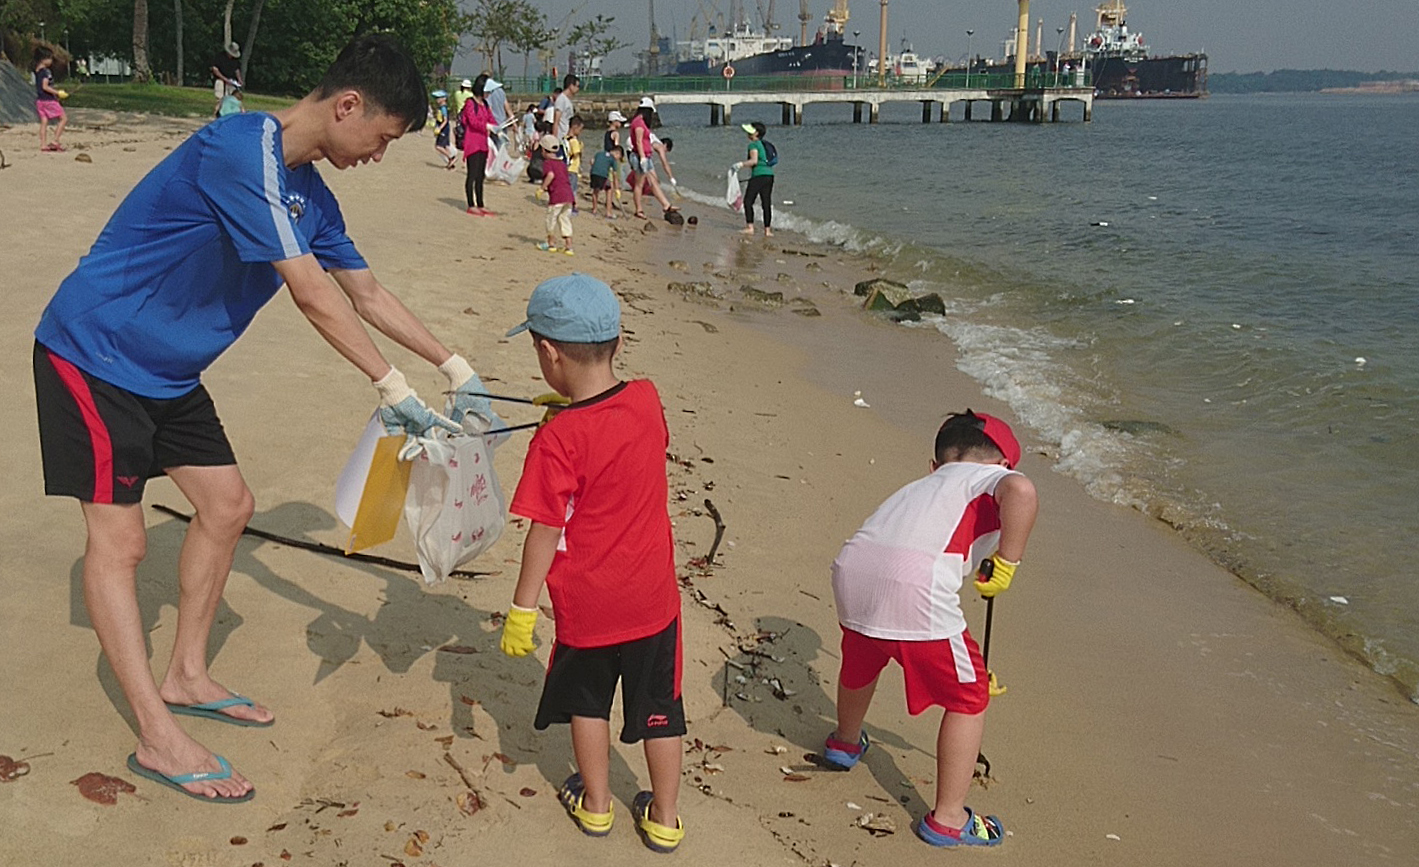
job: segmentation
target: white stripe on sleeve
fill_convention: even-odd
[[[273,221],[285,258],[294,258],[303,254],[296,237],[294,228],[286,208],[280,198],[279,172],[280,168],[277,163],[274,138],[277,128],[276,119],[268,117],[263,122],[262,150],[264,190],[266,199],[271,211]]]

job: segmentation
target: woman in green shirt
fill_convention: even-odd
[[[765,124],[757,122],[740,125],[748,136],[748,147],[746,159],[734,165],[735,170],[748,167],[751,171],[743,202],[746,226],[740,233],[754,235],[754,203],[757,198],[762,206],[765,237],[772,237],[772,193],[774,181],[774,167],[769,164],[769,155],[763,140],[766,130]]]

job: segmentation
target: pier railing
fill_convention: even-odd
[[[721,76],[609,76],[583,78],[580,93],[586,97],[675,93],[776,92],[864,92],[944,90],[1020,90],[1020,85],[1014,71],[962,72],[948,73],[927,81],[890,78],[880,87],[876,78],[865,73],[854,76],[736,76],[728,79]],[[1025,75],[1023,90],[1075,90],[1093,87],[1092,75],[1084,71],[1058,71],[1034,69]],[[559,82],[549,77],[507,78],[503,83],[507,92],[519,94],[549,93]],[[457,88],[458,80],[450,80],[450,90]]]

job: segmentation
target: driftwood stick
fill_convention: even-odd
[[[715,536],[705,560],[705,567],[713,566],[715,556],[726,529],[718,510],[711,500],[707,498],[703,501],[705,507],[715,524]]]

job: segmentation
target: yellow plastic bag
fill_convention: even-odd
[[[396,533],[405,502],[409,481],[411,464],[397,458],[406,441],[405,436],[384,436],[384,429],[376,414],[367,426],[336,484],[336,510],[339,517],[352,530],[344,553],[352,553],[376,546],[392,539]]]

